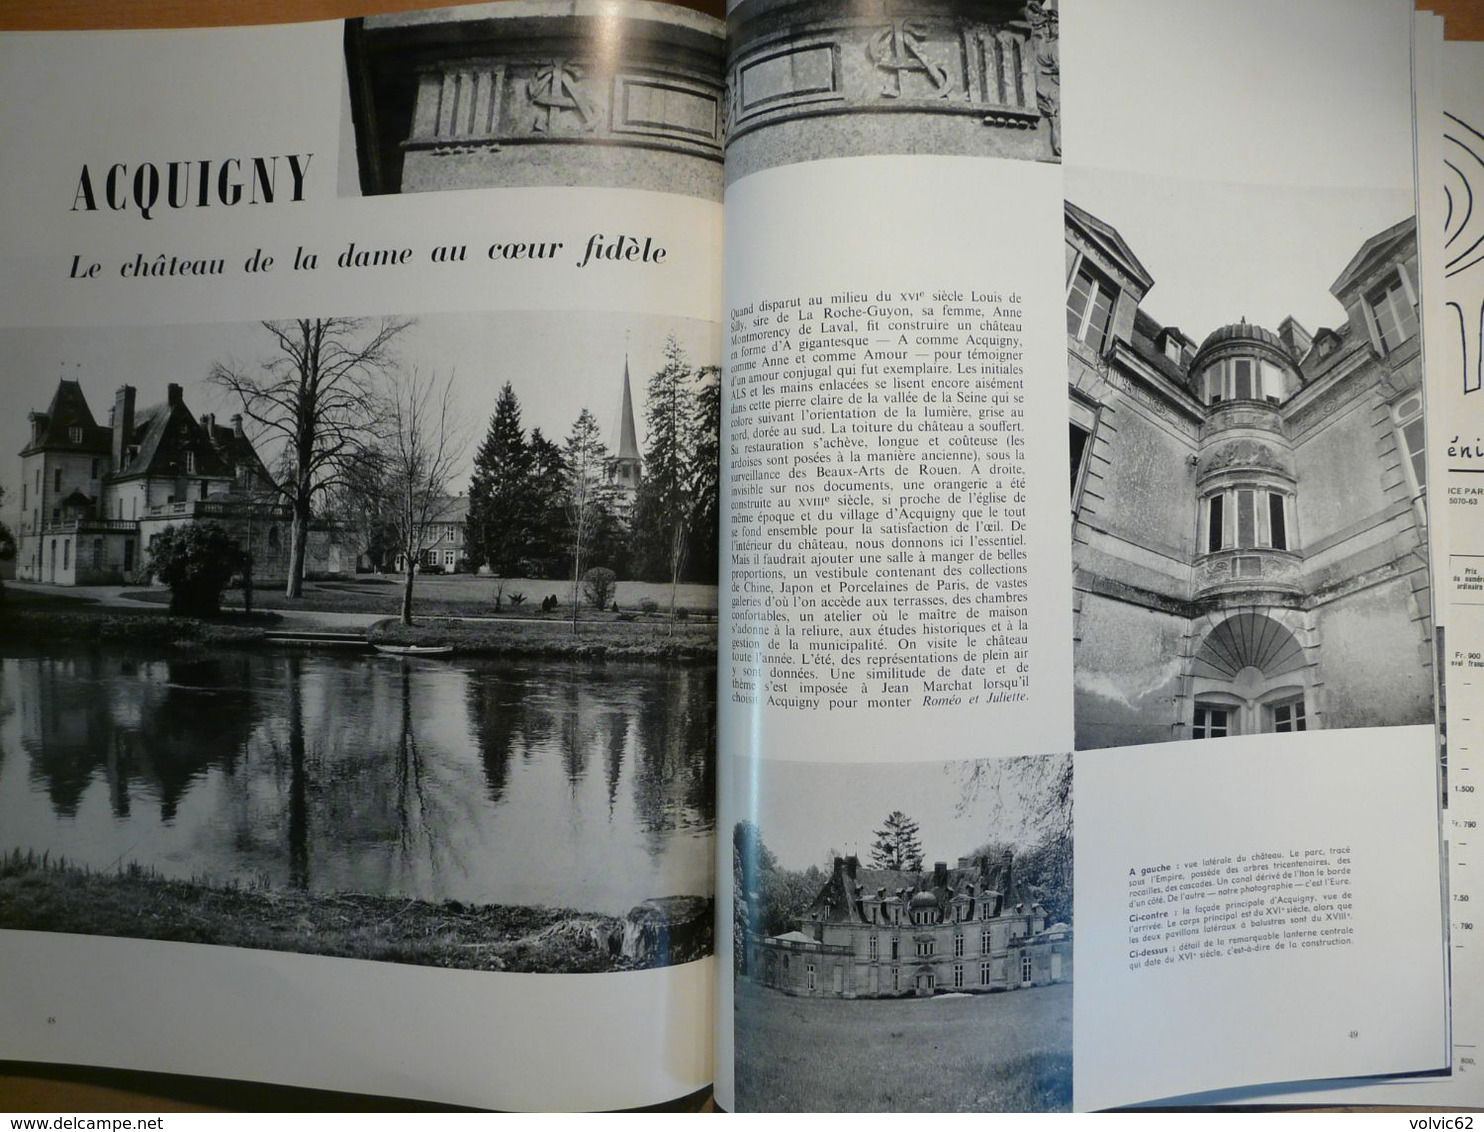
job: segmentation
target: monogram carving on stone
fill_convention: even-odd
[[[540,67],[529,81],[527,94],[536,111],[532,124],[533,131],[548,134],[562,125],[562,114],[569,113],[577,115],[579,129],[586,132],[594,131],[598,124],[598,110],[580,86],[581,69],[571,61],[558,59],[547,65]]]
[[[866,47],[867,56],[874,66],[888,74],[878,95],[887,98],[901,98],[903,94],[903,74],[918,73],[924,75],[931,86],[933,96],[944,98],[949,93],[950,83],[947,70],[929,57],[925,50],[927,35],[916,22],[905,20],[895,22],[873,34]]]

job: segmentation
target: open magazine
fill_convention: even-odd
[[[1040,2],[743,0],[722,20],[670,4],[512,1],[327,23],[211,31],[8,34],[0,39],[5,389],[1,515],[14,549],[0,625],[0,967],[0,1057],[256,1080],[499,1108],[619,1108],[664,1102],[713,1085],[724,1109],[1071,1110],[1348,1078],[1449,1073],[1451,1049],[1435,605],[1413,169],[1411,9],[1399,3]]]

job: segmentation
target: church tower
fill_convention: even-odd
[[[612,482],[618,490],[621,510],[627,515],[634,503],[642,476],[642,459],[638,443],[632,401],[628,359],[626,355],[624,370],[616,457],[613,461]]]

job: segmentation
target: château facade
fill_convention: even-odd
[[[822,997],[925,997],[945,992],[982,993],[1071,981],[1072,973],[1072,928],[1063,922],[1049,923],[1046,909],[1022,890],[1015,879],[1012,855],[1007,851],[997,860],[960,858],[953,869],[939,861],[929,873],[863,867],[855,856],[835,858],[832,874],[794,932],[748,940],[747,970],[762,984],[795,995]]]
[[[1365,241],[1329,289],[1346,311],[1343,324],[1311,332],[1289,316],[1272,330],[1239,319],[1198,339],[1153,319],[1140,305],[1156,283],[1114,227],[1069,203],[1065,210],[1077,747],[1085,748],[1254,733],[1433,722],[1434,673],[1415,228],[1410,218]]]
[[[147,581],[149,540],[172,525],[201,521],[218,521],[253,558],[255,579],[262,582],[287,576],[290,522],[237,415],[224,427],[212,415],[193,416],[184,402],[181,385],[169,383],[165,402],[140,409],[133,386],[120,386],[106,425],[97,424],[79,381],[62,379],[46,412],[30,413],[31,437],[20,453],[22,463],[17,578],[66,586]],[[312,532],[305,564],[312,573],[342,573],[340,545],[330,532]]]

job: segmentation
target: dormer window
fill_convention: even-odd
[[[185,467],[186,474],[194,474],[196,467],[195,452],[188,450],[184,453]]]
[[[83,430],[81,426],[71,426],[68,431],[69,441],[74,444],[81,444],[83,437]]]
[[[1406,274],[1399,269],[1390,279],[1366,295],[1365,302],[1370,313],[1375,343],[1382,354],[1389,354],[1405,342],[1416,336],[1418,329],[1415,296]]]
[[[1067,299],[1067,327],[1068,335],[1100,351],[1105,343],[1116,292],[1108,281],[1095,274],[1084,264],[1071,279]]]

